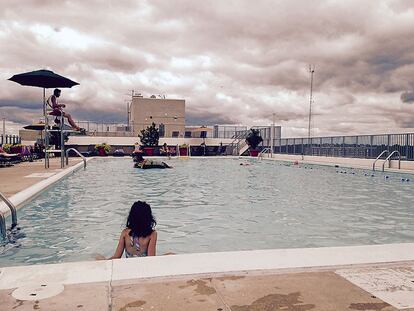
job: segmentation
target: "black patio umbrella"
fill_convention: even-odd
[[[66,88],[70,88],[73,86],[80,84],[67,78],[57,74],[52,71],[48,70],[38,70],[34,71],[15,75],[8,80],[10,80],[25,86],[31,86],[45,88],[59,88],[57,87]]]
[[[38,123],[36,124],[37,123],[33,124],[27,125],[23,127],[24,129],[33,130],[41,131],[44,130],[45,126],[45,124],[43,123]]]

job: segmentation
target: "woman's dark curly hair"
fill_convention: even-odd
[[[141,201],[136,201],[132,206],[129,214],[127,220],[126,227],[131,229],[129,235],[137,237],[144,237],[148,236],[152,233],[155,226],[156,222],[152,214],[151,206],[145,202]]]

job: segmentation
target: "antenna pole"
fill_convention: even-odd
[[[308,127],[308,139],[310,139],[311,135],[311,128],[312,110],[312,104],[313,98],[312,100],[313,90],[313,77],[315,70],[315,66],[309,65],[310,81],[310,91],[309,108]]]
[[[130,118],[131,110],[130,112],[131,105],[133,101],[133,97],[135,94],[135,90],[132,89],[131,92],[131,101],[126,101],[127,109],[127,127],[129,132],[130,122]]]

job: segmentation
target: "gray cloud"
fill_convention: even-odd
[[[68,104],[67,110],[78,119],[125,121],[125,95],[133,89],[146,95],[166,94],[168,98],[185,98],[187,105],[187,121],[196,124],[230,123],[259,124],[270,124],[274,112],[277,122],[286,128],[285,134],[302,134],[307,127],[307,115],[309,107],[309,64],[316,65],[314,85],[314,131],[319,134],[340,133],[360,133],[376,127],[386,130],[412,126],[409,109],[404,116],[397,112],[412,101],[413,80],[414,70],[414,42],[411,38],[414,27],[414,9],[409,1],[360,1],[352,0],[344,2],[295,0],[276,3],[270,0],[206,1],[119,1],[115,4],[96,0],[63,2],[34,0],[18,1],[5,0],[0,3],[0,43],[1,47],[0,113],[12,121],[34,118],[41,113],[42,89],[23,87],[6,80],[13,74],[47,67],[78,82],[79,86],[64,91],[61,101]],[[388,103],[393,109],[383,109]]]

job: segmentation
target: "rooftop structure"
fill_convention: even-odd
[[[149,98],[145,98],[140,95],[133,95],[130,107],[130,115],[129,126],[131,127],[131,131],[136,135],[142,130],[154,123],[160,128],[160,137],[184,137],[185,127],[185,99],[175,99],[157,98],[154,94]]]

